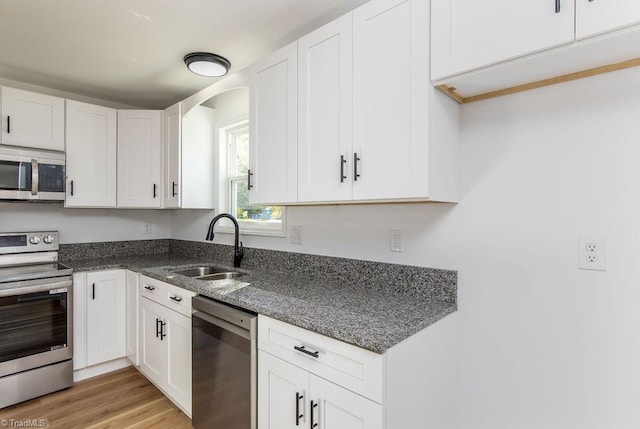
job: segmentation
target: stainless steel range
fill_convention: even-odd
[[[0,233],[0,393],[0,408],[73,386],[72,344],[72,270],[58,263],[58,232]]]

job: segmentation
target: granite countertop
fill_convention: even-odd
[[[456,310],[456,304],[438,299],[420,299],[410,293],[402,293],[396,288],[371,287],[366,283],[345,285],[332,281],[304,277],[257,268],[245,269],[228,269],[240,271],[244,274],[236,280],[205,281],[174,274],[171,270],[200,265],[224,265],[200,258],[161,254],[119,258],[104,258],[88,260],[61,261],[78,272],[122,268],[131,269],[142,274],[223,302],[280,320],[380,354]]]

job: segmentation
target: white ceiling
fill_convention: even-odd
[[[228,58],[232,64],[232,71],[239,70],[264,55],[361,4],[367,0],[0,0],[0,77],[82,95],[145,108],[162,109],[214,83],[216,79],[198,76],[188,71],[183,62],[184,54],[197,51],[213,52]]]

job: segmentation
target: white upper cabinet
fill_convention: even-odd
[[[429,3],[423,0],[372,0],[353,12],[354,101],[353,112],[353,200],[420,200],[457,201],[457,192],[455,186],[459,111],[456,105],[434,93],[429,81]]]
[[[297,181],[291,161],[296,149],[292,135],[296,124],[292,106],[297,105],[290,85],[295,78],[295,43],[254,65],[252,90],[251,183],[254,187],[250,192],[251,202],[271,204],[396,201],[457,201],[457,155],[459,120],[459,106],[432,88],[429,77],[429,2],[424,0],[372,0],[359,8],[299,39],[297,43],[298,81],[297,108]]]
[[[637,0],[576,0],[576,38],[581,39],[627,26],[640,23],[640,2]]]
[[[116,207],[116,130],[117,110],[109,108],[68,100],[66,104],[66,162],[67,182],[66,187],[67,193],[65,203],[65,207]]]
[[[35,148],[59,151],[64,151],[64,99],[56,97],[3,87],[1,104],[2,124],[1,143],[7,145]]]
[[[295,203],[297,199],[297,43],[294,42],[250,66],[250,161],[249,181],[250,187],[249,198],[251,203]]]
[[[177,103],[164,111],[163,120],[163,168],[165,178],[163,188],[163,208],[213,209],[216,205],[216,162],[215,110],[204,106],[195,106],[186,113],[182,112],[182,103]]]
[[[176,208],[180,207],[181,184],[180,179],[180,161],[181,139],[181,103],[176,103],[164,111],[163,122],[163,136],[164,142],[163,146],[164,156],[163,156],[165,176],[164,184],[162,194],[164,208]]]
[[[216,133],[215,110],[202,105],[195,107],[182,115],[182,133],[180,146],[181,174],[179,193],[181,193],[180,202],[182,208],[201,209],[212,209],[216,207],[216,191],[218,170],[216,166]]]
[[[118,110],[118,138],[117,175],[118,179],[117,188],[117,207],[144,208],[160,208],[162,203],[161,193],[162,179],[162,111],[148,110]]]
[[[349,168],[352,164],[352,103],[353,95],[352,14],[349,13],[298,40],[298,202],[348,200],[352,198],[352,178]]]
[[[574,40],[574,0],[532,0],[524,1],[502,0],[431,0],[431,46],[432,52],[431,79],[435,80],[571,42]],[[617,0],[618,3],[637,3],[632,0]],[[600,2],[608,4],[616,1],[595,0],[594,3]]]

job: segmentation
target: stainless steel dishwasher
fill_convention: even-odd
[[[257,429],[257,315],[229,306],[204,296],[197,296],[192,299],[193,307],[192,328],[192,424],[195,429]]]

